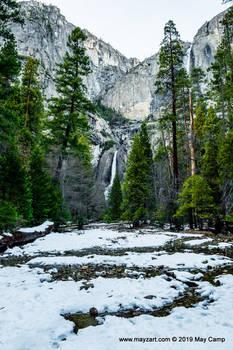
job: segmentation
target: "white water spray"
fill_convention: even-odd
[[[186,61],[185,68],[187,73],[189,74],[190,72],[191,54],[192,46],[191,44],[188,50],[187,49],[186,57]]]
[[[105,194],[105,198],[107,201],[109,193],[113,184],[116,173],[116,169],[117,153],[119,151],[115,151],[112,163],[111,172],[111,178],[109,186],[106,188],[104,194]]]

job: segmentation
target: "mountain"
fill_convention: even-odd
[[[68,22],[57,7],[50,5],[48,6],[40,2],[34,1],[26,1],[20,3],[21,7],[21,12],[25,22],[24,26],[14,24],[11,28],[16,38],[19,54],[27,56],[32,56],[38,59],[41,64],[41,74],[44,91],[44,95],[48,98],[55,95],[56,91],[53,79],[56,63],[60,63],[67,49],[66,43],[69,35],[75,26]],[[109,88],[139,62],[136,58],[129,59],[116,50],[110,45],[99,39],[86,30],[84,30],[87,36],[85,43],[86,52],[90,58],[90,64],[93,72],[88,77],[86,83],[88,90],[88,97],[93,100],[97,98],[101,91]]]
[[[154,83],[156,75],[158,71],[158,53],[157,53],[141,62],[135,58],[127,58],[109,44],[98,38],[86,30],[87,39],[85,43],[86,52],[90,58],[92,72],[85,81],[88,88],[88,97],[92,100],[102,99],[102,103],[121,112],[124,117],[134,120],[142,120],[156,111],[160,104],[160,98],[154,94]],[[74,27],[74,25],[68,22],[57,7],[50,5],[48,6],[36,1],[26,1],[21,3],[21,11],[26,23],[23,27],[13,24],[12,29],[16,38],[20,55],[30,55],[37,58],[41,63],[41,71],[42,83],[44,96],[48,98],[57,94],[53,79],[56,63],[60,63],[67,49],[66,44],[69,35]],[[183,62],[188,68],[197,67],[207,70],[214,58],[217,47],[221,40],[222,31],[220,22],[226,12],[222,12],[210,21],[205,23],[199,30],[194,39],[193,43],[186,43],[186,48],[187,56]]]

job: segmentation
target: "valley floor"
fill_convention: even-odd
[[[233,299],[233,243],[231,238],[208,237],[194,233],[177,233],[147,228],[140,230],[131,230],[113,225],[92,225],[83,232],[77,231],[51,234],[25,246],[9,249],[0,256],[0,350],[45,350],[55,349],[66,350],[83,349],[87,350],[150,349],[204,349],[229,350],[233,344],[233,315],[232,311]],[[90,307],[95,307],[99,313],[97,319],[88,315]]]

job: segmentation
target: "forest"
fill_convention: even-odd
[[[176,28],[175,24],[171,19],[165,26],[159,56],[159,72],[154,78],[154,93],[161,96],[163,102],[156,117],[148,117],[142,122],[140,131],[134,136],[123,181],[116,175],[106,201],[104,197],[104,190],[96,180],[94,168],[92,164],[90,125],[88,121],[87,112],[99,114],[112,125],[127,122],[119,113],[97,102],[90,101],[86,96],[87,88],[82,80],[92,72],[83,44],[87,35],[77,26],[70,35],[67,44],[68,49],[62,63],[58,65],[54,78],[57,95],[49,99],[43,98],[40,77],[40,62],[33,57],[23,57],[18,53],[15,39],[9,25],[14,22],[24,25],[24,19],[20,16],[19,5],[15,0],[2,0],[0,6],[0,35],[1,39],[0,64],[0,232],[13,231],[21,227],[37,225],[49,219],[54,222],[56,227],[67,222],[77,223],[80,228],[87,222],[93,221],[118,222],[122,220],[130,223],[135,228],[149,223],[153,225],[162,227],[168,223],[175,231],[188,225],[190,229],[211,230],[217,233],[233,232],[233,36],[233,6],[229,8],[222,21],[223,35],[214,60],[209,69],[212,77],[210,83],[206,84],[206,73],[199,68],[194,68],[188,73],[184,66],[185,45]],[[77,203],[70,203],[64,195],[64,182],[62,168],[68,161],[71,155],[77,160],[77,181],[72,184],[72,191],[77,194]],[[55,170],[52,174],[48,169],[47,161],[52,154]],[[152,145],[150,136],[152,131],[157,134],[156,143]],[[151,130],[151,121],[156,129]],[[111,148],[113,143],[105,146]]]

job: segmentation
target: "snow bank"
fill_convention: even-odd
[[[83,249],[87,249],[95,247],[110,249],[145,247],[160,247],[169,242],[175,239],[185,237],[193,237],[193,235],[170,232],[160,232],[156,231],[144,234],[144,231],[138,231],[120,232],[113,230],[98,228],[96,229],[92,229],[86,230],[84,234],[80,234],[80,231],[76,231],[63,233],[52,233],[48,236],[36,240],[34,243],[26,245],[22,248],[22,254],[31,255],[35,255],[41,252],[56,253],[62,253],[66,251],[77,251]],[[14,255],[15,253],[14,249],[7,249],[6,254]],[[19,255],[19,251],[17,250],[16,254]]]
[[[162,265],[169,268],[196,269],[198,268],[203,269],[207,269],[208,266],[214,267],[232,263],[230,259],[219,255],[209,255],[190,253],[176,253],[172,254],[153,252],[155,253],[140,253],[128,252],[124,255],[120,256],[98,255],[90,255],[81,257],[69,256],[45,257],[40,257],[32,259],[27,264],[40,264],[45,266],[56,265],[85,265],[89,264],[112,265],[131,267],[135,266],[143,268],[144,267],[157,267]]]
[[[205,239],[197,240],[185,241],[185,244],[189,246],[194,246],[203,244],[209,242],[213,241],[213,239],[209,238],[203,238]]]
[[[64,350],[85,349],[89,350],[128,349],[167,349],[198,349],[203,348],[217,350],[221,349],[230,350],[233,339],[233,317],[232,310],[233,296],[232,291],[233,275],[224,275],[219,278],[222,284],[220,287],[214,287],[207,282],[199,282],[200,293],[205,294],[215,302],[208,305],[205,301],[190,309],[179,307],[173,310],[170,316],[160,318],[144,315],[130,319],[123,319],[111,316],[105,318],[103,325],[81,329],[77,335],[72,333],[73,323],[66,320],[60,315],[61,313],[82,311],[87,312],[91,306],[95,306],[101,311],[107,310],[111,311],[118,310],[122,307],[140,307],[149,310],[153,307],[165,305],[176,297],[179,291],[183,292],[186,287],[181,282],[175,281],[168,282],[161,275],[150,279],[133,280],[129,279],[106,279],[100,278],[89,281],[95,285],[87,291],[80,289],[82,282],[62,281],[48,283],[49,275],[45,274],[39,269],[30,269],[27,265],[20,268],[14,267],[6,267],[1,269],[0,280],[1,287],[0,292],[0,317],[1,337],[0,341],[1,349],[8,350],[51,350],[57,348]],[[122,345],[119,341],[119,337],[173,337],[171,336],[182,337],[222,337],[226,338],[226,343],[209,343],[204,345],[196,342],[189,343],[169,342],[157,344],[151,343],[146,344],[128,342]],[[155,295],[153,299],[145,299],[146,295]],[[174,285],[177,289],[172,288]]]
[[[49,221],[45,221],[44,223],[38,226],[33,227],[29,228],[23,228],[18,231],[20,232],[27,233],[42,232],[46,231],[48,228],[54,225],[54,223]]]

